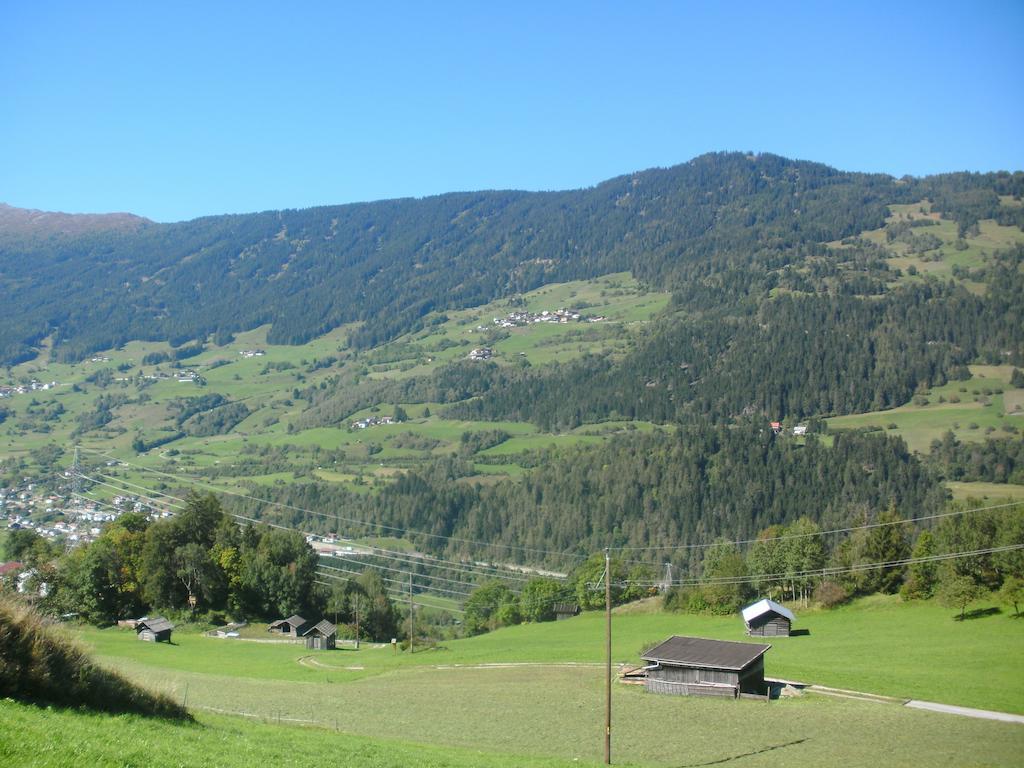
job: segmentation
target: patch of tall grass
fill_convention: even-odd
[[[80,707],[112,713],[131,713],[178,719],[191,719],[187,711],[165,695],[153,693],[114,672],[102,668],[60,627],[52,624],[24,603],[12,597],[1,597],[0,602],[0,697],[65,707]]]

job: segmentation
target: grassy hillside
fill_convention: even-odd
[[[27,606],[9,597],[0,597],[0,697],[60,706],[79,707],[111,712],[128,712],[151,716],[187,718],[185,710],[165,696],[151,692],[144,682],[136,684],[94,662],[62,628],[53,626]]]
[[[214,737],[227,744],[252,732],[250,756],[273,755],[295,732],[324,749],[345,750],[369,738],[347,765],[389,765],[408,748],[395,740],[429,744],[430,765],[456,765],[479,749],[479,765],[542,759],[596,761],[601,757],[603,616],[595,613],[564,622],[510,628],[410,656],[375,647],[311,654],[298,646],[225,641],[176,632],[176,646],[145,644],[118,630],[84,630],[83,635],[108,665],[184,701],[201,715],[197,746]],[[1024,744],[1024,728],[1018,725],[973,720],[884,704],[811,695],[769,703],[701,700],[650,695],[635,687],[616,685],[613,692],[613,754],[616,764],[653,765],[705,764],[742,757],[744,764],[883,765],[1013,765]],[[797,627],[810,634],[773,640],[765,662],[768,675],[897,696],[1024,712],[1024,700],[1016,683],[1024,673],[1018,650],[1024,625],[1002,613],[956,623],[948,610],[929,604],[904,605],[893,599],[871,599],[831,612],[798,613]],[[615,613],[613,635],[615,661],[636,662],[641,649],[674,633],[744,640],[739,619],[672,615],[633,607]],[[278,728],[277,722],[320,726],[321,731]],[[33,717],[7,708],[0,715],[31,723]],[[243,713],[245,723],[202,713]],[[159,747],[172,730],[151,735]],[[88,738],[89,749],[98,749],[98,739]],[[114,721],[98,729],[122,727]]]
[[[932,441],[940,438],[948,431],[952,431],[960,442],[977,442],[989,437],[1013,437],[1019,440],[1019,431],[1024,425],[1024,390],[1014,388],[1009,384],[1013,366],[1008,366],[970,365],[971,378],[963,381],[951,381],[942,386],[921,391],[912,401],[893,409],[831,418],[826,421],[830,429],[871,428],[888,430],[900,435],[912,449],[926,454]]]
[[[2,401],[12,412],[0,428],[0,460],[36,462],[33,452],[54,444],[68,451],[76,441],[152,467],[183,472],[213,472],[220,484],[232,485],[241,480],[273,484],[311,475],[358,490],[377,478],[385,480],[393,471],[460,450],[460,437],[466,431],[503,430],[515,439],[500,447],[502,453],[605,439],[616,431],[606,426],[589,436],[557,436],[540,433],[533,424],[443,420],[445,406],[435,403],[405,405],[410,421],[356,430],[348,429],[349,422],[394,413],[394,405],[356,409],[336,428],[294,428],[308,403],[295,394],[312,387],[335,386],[337,376],[352,384],[400,379],[427,374],[450,362],[465,358],[471,349],[488,345],[499,365],[544,364],[593,353],[616,354],[629,347],[630,339],[668,303],[669,294],[648,292],[624,272],[586,281],[552,284],[509,300],[433,316],[425,329],[366,352],[353,351],[347,343],[352,327],[343,327],[298,346],[267,344],[267,326],[239,334],[222,346],[211,344],[200,354],[177,362],[143,363],[147,356],[173,353],[169,343],[131,342],[78,363],[53,362],[44,356],[0,374],[0,385],[14,386],[32,381],[59,382],[55,388],[18,395]],[[193,436],[175,420],[175,405],[185,399],[212,395],[246,406],[249,415],[221,434]],[[572,306],[583,307],[584,316],[604,318],[597,323],[537,323],[498,332],[493,320],[517,309],[538,313]],[[115,399],[103,424],[83,429],[102,399]],[[131,444],[138,438],[147,444],[170,441],[137,454]],[[288,448],[287,452],[254,466],[258,454]],[[200,377],[203,385],[176,379],[190,370]],[[330,466],[321,466],[316,451],[333,452]],[[515,475],[520,468],[508,464],[490,471]],[[128,473],[125,478],[136,483],[146,476]]]
[[[897,597],[865,598],[836,610],[804,613],[797,607],[798,627],[809,634],[774,640],[766,661],[767,675],[903,698],[915,698],[1024,714],[1024,692],[1014,682],[1024,676],[1024,660],[1018,651],[1024,638],[1024,623],[1003,612],[963,622],[953,621],[954,612],[930,602],[902,603]],[[603,615],[592,611],[570,621],[505,628],[482,636],[447,642],[442,649],[393,656],[391,649],[368,646],[361,651],[343,650],[316,656],[313,664],[299,663],[308,654],[301,646],[231,642],[177,632],[175,647],[137,643],[132,633],[115,630],[82,629],[81,635],[104,661],[129,670],[148,669],[147,676],[159,669],[172,676],[179,673],[254,678],[266,681],[339,683],[403,673],[411,668],[499,663],[558,664],[599,664],[603,658]],[[613,627],[613,659],[619,663],[637,663],[642,649],[671,634],[688,634],[734,640],[745,640],[742,623],[737,617],[714,617],[629,610],[616,612]],[[992,675],[990,669],[1002,669],[1006,674]]]
[[[436,680],[410,678],[403,696],[396,686],[387,708],[368,702],[393,738],[360,736],[347,715],[362,716],[364,701],[335,708],[340,734],[330,722],[317,729],[280,724],[272,717],[265,720],[198,713],[198,725],[182,726],[128,716],[104,717],[69,711],[41,710],[7,701],[0,702],[0,760],[13,765],[64,766],[72,762],[84,765],[113,766],[151,764],[189,766],[301,765],[326,760],[355,768],[411,768],[598,765],[601,758],[601,687],[598,679],[572,681],[570,689],[562,688],[560,675],[529,676],[477,671],[465,673],[478,679],[479,710],[471,731],[456,732],[460,718],[474,703],[446,694],[444,712],[439,712]],[[980,721],[863,702],[808,697],[778,704],[685,699],[648,695],[637,689],[614,691],[613,762],[618,765],[653,766],[705,765],[740,759],[753,768],[793,764],[823,766],[1014,766],[1024,745],[1024,730],[1019,725]],[[315,697],[319,691],[311,686],[305,692]]]
[[[533,759],[520,755],[502,755],[480,750],[433,746],[405,741],[389,741],[202,713],[194,725],[175,724],[132,716],[111,717],[66,710],[43,710],[9,701],[0,701],[0,759],[4,764],[54,768],[75,764],[101,767],[137,765],[173,765],[185,768],[206,768],[212,764],[224,768],[250,768],[254,765],[313,765],[325,759],[354,768],[504,768],[521,765],[536,768],[556,768],[580,763],[559,759]]]

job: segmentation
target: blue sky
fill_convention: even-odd
[[[0,13],[0,201],[24,207],[81,212],[132,211],[164,222],[206,215],[492,188],[559,189],[586,186],[635,169],[672,165],[712,150],[768,151],[854,170],[920,175],[951,170],[1024,170],[1024,3],[779,3],[424,2],[355,4],[167,3],[4,3]]]

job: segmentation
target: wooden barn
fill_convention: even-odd
[[[751,636],[789,636],[791,632],[791,626],[795,618],[794,614],[787,608],[769,599],[763,599],[742,609],[741,613],[746,626],[747,634]]]
[[[772,646],[765,644],[758,644],[689,637],[674,636],[645,652],[641,657],[648,663],[645,687],[649,692],[677,695],[710,696],[736,698],[742,693],[765,693],[763,654]]]
[[[325,650],[332,650],[336,648],[337,629],[335,625],[324,619],[307,631],[304,636],[305,640],[305,645],[307,649]]]
[[[294,638],[298,638],[302,636],[309,627],[309,622],[299,615],[294,615],[286,619],[282,619],[272,622],[268,627],[269,632],[283,635]]]
[[[574,617],[580,614],[580,609],[579,605],[575,603],[562,602],[553,604],[553,610],[556,620],[562,620]]]
[[[135,622],[135,628],[138,639],[151,642],[170,642],[172,630],[174,629],[174,625],[168,620],[162,617],[143,618]]]

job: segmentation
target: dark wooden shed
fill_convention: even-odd
[[[746,626],[747,634],[751,636],[789,636],[791,632],[791,626],[795,618],[794,614],[784,606],[769,599],[763,599],[742,609],[741,613]]]
[[[171,642],[171,635],[174,625],[168,620],[162,617],[139,619],[135,624],[138,639],[151,642]]]
[[[674,636],[644,653],[641,657],[648,662],[646,689],[651,692],[677,695],[713,696],[736,698],[741,693],[765,693],[763,655],[772,646],[765,644],[757,644],[678,636]]]
[[[553,610],[556,620],[564,620],[579,615],[580,611],[579,605],[575,603],[563,602],[553,604]]]
[[[309,622],[299,615],[294,615],[286,619],[282,619],[272,622],[268,627],[269,632],[280,634],[295,638],[301,637],[305,633],[309,626]]]
[[[306,649],[327,650],[335,649],[336,645],[337,629],[335,625],[324,619],[307,631],[304,636],[305,640]]]

